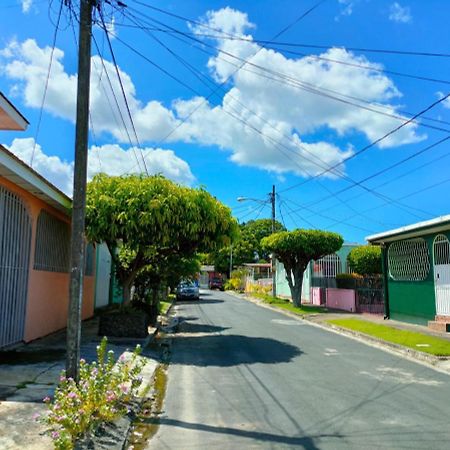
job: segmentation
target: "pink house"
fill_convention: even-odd
[[[27,342],[66,327],[68,305],[69,277],[70,214],[71,200],[61,191],[6,149],[0,145],[0,349],[23,341]],[[82,315],[83,319],[93,316],[94,304],[94,283],[95,265],[93,249],[88,245],[85,273],[84,291]],[[25,130],[28,122],[0,92],[0,130]]]

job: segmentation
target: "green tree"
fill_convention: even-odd
[[[269,236],[272,232],[272,219],[259,219],[244,223],[239,226],[240,232],[238,237],[234,240],[232,248],[233,256],[233,266],[236,267],[246,263],[252,263],[263,260],[267,262],[270,258],[269,253],[262,248],[261,243],[262,238]],[[212,258],[216,271],[221,272],[229,272],[230,256],[231,248],[227,246],[214,253]],[[279,222],[275,220],[275,232],[281,231],[285,230],[284,226]]]
[[[340,249],[343,243],[343,239],[339,234],[335,233],[318,230],[310,230],[298,229],[293,231],[276,233],[262,239],[262,246],[266,251],[274,254],[278,260],[282,262],[286,271],[286,278],[289,285],[294,305],[297,307],[301,305],[301,295],[303,278],[303,274],[309,262],[313,259],[318,259],[324,256],[335,252]]]
[[[379,274],[382,272],[381,255],[381,248],[377,246],[366,245],[362,246],[356,247],[352,249],[348,256],[348,262],[351,268],[357,273],[361,275],[368,275]]]
[[[227,245],[236,234],[237,224],[228,208],[202,188],[194,189],[179,185],[159,175],[149,177],[137,175],[115,177],[99,174],[87,185],[86,226],[88,239],[94,242],[105,242],[108,246],[117,266],[117,274],[123,288],[124,302],[129,302],[131,288],[139,272],[148,265],[156,266],[158,262],[174,256],[189,258],[197,252],[210,252]]]

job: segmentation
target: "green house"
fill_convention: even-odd
[[[383,266],[386,290],[385,295],[386,315],[392,319],[426,325],[437,330],[444,331],[449,330],[450,318],[450,214],[441,217],[370,236],[366,238],[370,244],[382,246]]]

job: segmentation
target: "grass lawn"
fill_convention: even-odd
[[[303,305],[299,307],[294,306],[290,301],[282,298],[276,297],[271,296],[267,294],[252,293],[250,296],[263,300],[263,302],[269,304],[278,308],[284,309],[299,315],[315,314],[320,313],[324,313],[328,312],[326,308],[322,307],[315,306]]]
[[[167,301],[163,300],[160,301],[160,309],[159,314],[163,315],[166,314],[173,301],[175,297],[174,295],[169,295],[167,299]]]
[[[388,326],[353,318],[348,319],[339,319],[327,320],[328,323],[344,328],[360,332],[380,339],[389,342],[397,344],[419,351],[438,356],[450,356],[450,341],[436,337],[416,332],[406,330],[402,330]]]

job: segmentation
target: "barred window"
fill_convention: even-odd
[[[428,247],[426,241],[422,238],[416,238],[414,239],[404,240],[395,242],[388,248],[388,259],[389,273],[391,278],[398,281],[419,281],[427,279],[430,269],[430,260]]]
[[[336,254],[331,254],[323,257],[318,260],[314,262],[314,276],[324,278],[334,278],[337,274],[342,272],[342,266],[340,257]]]
[[[86,247],[85,258],[85,275],[88,276],[93,276],[94,274],[94,261],[95,249],[93,244],[92,243],[88,243]]]
[[[34,261],[34,269],[38,270],[54,272],[69,272],[70,250],[70,229],[69,224],[61,220],[42,209],[37,221],[36,239]]]

